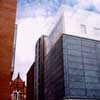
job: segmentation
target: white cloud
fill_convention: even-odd
[[[25,81],[26,79],[26,74],[28,70],[31,66],[34,61],[35,57],[34,59],[35,55],[35,46],[36,42],[41,35],[43,34],[47,34],[47,32],[49,28],[53,22],[54,18],[53,20],[53,16],[46,17],[41,16],[34,18],[30,17],[22,19],[17,22],[18,26],[17,33],[16,51],[15,60],[15,69],[13,79],[15,79],[15,76],[16,78],[18,72],[20,72],[22,77],[23,76],[25,76],[21,78]]]
[[[91,9],[91,11],[96,12],[100,12],[100,0],[76,0],[77,2],[74,6],[75,9],[82,9],[86,10]]]
[[[78,2],[75,6],[75,8],[87,9],[88,8],[92,5],[92,1],[90,0],[78,0]]]
[[[100,0],[92,0],[94,5],[95,5],[96,8],[99,13],[100,11]]]

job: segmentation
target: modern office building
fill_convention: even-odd
[[[12,54],[12,58],[11,71],[11,79],[13,76],[15,63],[15,58],[16,46],[17,37],[17,33],[18,29],[17,30],[18,27],[16,23],[15,25],[15,29],[14,36],[13,47]]]
[[[34,96],[34,100],[44,100],[44,66],[45,52],[46,49],[45,46],[46,45],[45,42],[47,38],[46,36],[42,36],[37,42],[36,44],[35,53],[35,59],[34,74],[34,94],[35,92]]]
[[[55,25],[52,29],[50,33],[51,33],[48,37],[47,47],[45,59],[44,76],[45,82],[45,100],[53,100],[72,99],[95,99],[99,98],[100,100],[100,80],[99,82],[100,74],[100,65],[99,61],[100,55],[99,49],[100,49],[100,23],[98,23],[100,20],[100,15],[92,12],[81,10],[75,10],[77,11],[67,8],[63,8],[63,13],[61,12],[59,19]]]
[[[33,63],[31,67],[27,73],[27,85],[26,98],[28,100],[34,100],[34,71],[35,63]]]
[[[10,98],[10,88],[11,74],[11,70],[12,56],[13,52],[12,54],[13,48],[14,32],[15,23],[16,7],[16,0],[0,0],[0,100],[9,100]]]
[[[35,51],[35,56],[34,77],[34,100],[72,100],[72,99],[76,100],[89,99],[93,100],[100,99],[100,62],[99,64],[100,56],[100,24],[98,23],[100,19],[100,15],[86,11],[82,10],[74,11],[71,9],[67,8],[63,8],[61,12],[61,13],[58,14],[59,16],[49,33],[49,36],[43,36],[37,41]]]
[[[96,40],[79,37],[65,34],[62,34],[61,36],[53,46],[49,52],[45,59],[45,74],[44,72],[45,78],[45,100],[55,100],[72,99],[95,99],[99,98],[100,100],[100,41],[96,41]]]

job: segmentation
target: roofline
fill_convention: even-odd
[[[86,39],[95,41],[100,42],[100,40],[92,39],[85,37],[78,36],[69,34],[63,33],[62,32],[61,36],[64,35],[66,35],[74,37]]]

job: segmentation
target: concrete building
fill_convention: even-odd
[[[83,37],[91,39],[100,40],[100,23],[98,23],[100,20],[100,14],[99,14],[92,12],[80,9],[76,10],[72,9],[68,7],[61,7],[63,8],[59,9],[58,18],[57,16],[56,21],[49,32],[48,41],[48,48],[47,53],[48,53],[50,49],[57,40],[62,33],[71,35],[76,36]]]
[[[64,28],[63,26],[64,30],[63,33],[64,33],[77,36],[84,37],[92,39],[100,40],[100,33],[99,35],[100,31],[100,23],[97,22],[100,21],[100,14],[98,14],[96,13],[83,10],[79,9],[81,10],[72,11],[68,12],[69,11],[65,9],[64,12]]]
[[[11,71],[12,55],[13,47],[14,31],[15,23],[16,7],[16,0],[0,0],[0,100],[9,100],[10,98],[10,87],[11,75]]]
[[[100,59],[100,41],[95,41],[97,40],[90,39],[74,36],[69,35],[65,34],[62,34],[61,36],[53,46],[49,52],[45,59],[45,74],[44,72],[45,78],[45,100],[54,100],[73,99],[95,99],[99,98],[100,99]]]
[[[15,28],[14,37],[13,45],[12,58],[11,71],[11,79],[13,76],[15,63],[15,58],[16,46],[17,34],[17,26],[18,28],[17,24],[15,24]]]
[[[27,95],[26,96],[27,100],[34,100],[34,71],[35,63],[33,63],[31,67],[27,73],[27,93],[26,91]]]
[[[35,60],[34,75],[34,94],[35,92],[34,96],[34,100],[44,100],[44,66],[45,52],[45,48],[46,50],[45,45],[46,36],[42,36],[37,42],[36,44],[35,55]]]
[[[19,73],[17,77],[14,81],[12,81],[10,88],[10,92],[11,100],[26,100],[26,88],[25,83],[21,78]]]

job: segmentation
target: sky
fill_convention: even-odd
[[[15,59],[14,72],[13,79],[15,79],[19,71],[20,75],[21,73],[21,77],[25,82],[26,80],[26,74],[29,69],[34,61],[35,59],[35,46],[36,42],[41,35],[44,34],[48,35],[48,33],[51,27],[54,23],[57,17],[57,12],[58,12],[60,7],[65,6],[69,7],[75,11],[79,9],[87,10],[93,12],[100,14],[100,0],[17,0],[17,11],[16,15],[17,33],[16,48]]]

